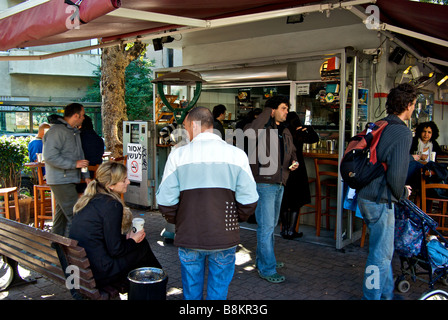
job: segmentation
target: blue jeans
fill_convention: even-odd
[[[256,264],[260,274],[264,276],[270,276],[276,273],[276,264],[277,264],[274,251],[274,229],[278,222],[283,194],[284,188],[282,184],[271,184],[257,183],[257,190],[259,198],[255,213],[258,226],[257,233]]]
[[[203,293],[205,277],[205,272],[206,260],[208,260],[207,300],[226,300],[229,286],[234,274],[235,266],[235,257],[236,247],[222,250],[198,250],[179,247],[178,252],[181,264],[181,271],[183,290],[183,295],[185,300],[203,300]]]
[[[369,230],[369,250],[364,277],[363,288],[363,299],[368,300],[389,300],[393,298],[394,284],[392,266],[392,259],[394,251],[394,231],[395,225],[394,204],[390,210],[387,203],[378,203],[358,197],[358,205],[365,222]]]

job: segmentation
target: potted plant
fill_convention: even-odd
[[[22,174],[30,171],[30,169],[25,167],[24,164],[29,161],[28,152],[28,144],[32,137],[9,137],[4,135],[0,137],[0,188],[16,187],[21,188],[21,180]],[[21,212],[21,221],[27,223],[31,214],[31,209],[33,206],[31,205],[32,199],[28,194],[19,194],[19,205]],[[4,199],[0,199],[1,203]]]

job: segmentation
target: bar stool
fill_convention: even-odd
[[[445,220],[448,220],[448,199],[436,193],[436,188],[443,192],[448,192],[448,185],[443,183],[428,183],[425,178],[425,173],[423,169],[421,172],[421,209],[429,216],[438,222],[437,230],[446,233],[448,230],[448,225]],[[437,205],[432,205],[437,202]]]
[[[299,218],[297,219],[297,223],[295,229],[296,232],[298,232],[300,223],[300,216],[310,214],[315,214],[315,225],[317,225],[317,213],[318,213],[320,209],[318,209],[320,206],[316,196],[317,192],[317,187],[316,183],[317,179],[315,178],[308,178],[308,183],[309,185],[314,183],[314,194],[311,194],[311,199],[315,198],[314,199],[314,204],[312,200],[309,204],[304,204],[299,213]],[[304,208],[303,207],[310,208],[313,210],[303,210]]]
[[[34,185],[33,189],[34,193],[34,207],[35,227],[38,228],[43,229],[46,220],[53,220],[52,209],[52,203],[51,190],[48,185]]]
[[[52,208],[51,188],[47,185],[43,175],[43,166],[37,167],[38,179],[38,185],[34,185],[33,189],[34,195],[34,217],[35,227],[43,230],[45,221],[53,219]]]
[[[362,221],[361,238],[360,245],[361,248],[364,247],[367,230],[367,226],[363,217],[362,216],[360,217],[356,215],[358,210],[357,206],[356,204],[356,209],[354,206],[350,205],[350,206],[346,208],[345,205],[343,209],[345,212],[345,209],[348,213],[349,215],[351,212],[351,220],[352,222],[355,221],[356,216],[357,217],[361,219]],[[352,227],[352,234],[355,230],[355,226],[353,222]]]
[[[16,221],[20,221],[20,215],[18,197],[18,188],[16,187],[12,187],[8,188],[0,188],[0,196],[3,196],[4,201],[2,206],[0,208],[4,210],[5,216],[6,219],[10,219],[11,208],[15,208],[15,213]],[[13,206],[10,202],[9,198],[12,194],[13,196]]]
[[[330,210],[334,210],[338,208],[331,206],[331,199],[336,199],[336,197],[331,195],[331,188],[337,188],[338,166],[338,162],[335,160],[319,159],[315,158],[314,160],[316,173],[316,201],[317,205],[316,207],[317,213],[316,232],[316,236],[320,236],[321,222],[322,216],[326,216],[326,226],[328,230],[329,228],[330,217],[336,217],[336,215],[330,214]],[[334,166],[334,170],[324,170],[326,171],[321,170],[321,165],[325,165]],[[325,211],[326,212],[322,212],[322,207],[321,203],[324,199],[326,204]],[[322,177],[331,177],[329,178],[322,181]],[[321,192],[325,189],[325,193]]]
[[[363,219],[362,226],[362,233],[361,238],[360,247],[363,248],[365,243],[366,233],[367,226],[364,220]]]

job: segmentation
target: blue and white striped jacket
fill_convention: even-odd
[[[231,248],[239,243],[239,221],[245,221],[255,210],[258,199],[256,184],[250,169],[247,155],[241,150],[223,141],[218,135],[208,132],[203,132],[198,135],[188,144],[173,150],[168,157],[161,183],[156,195],[159,209],[169,223],[176,223],[176,233],[174,244],[181,247],[210,250]]]

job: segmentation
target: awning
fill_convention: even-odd
[[[7,17],[0,20],[0,50],[5,50],[13,48],[29,47],[94,39],[102,39],[103,42],[130,37],[135,37],[177,28],[182,26],[197,27],[200,22],[202,27],[206,27],[206,20],[248,14],[265,12],[297,6],[306,3],[319,2],[319,0],[301,0],[297,1],[285,0],[234,0],[220,1],[198,0],[123,0],[121,4],[119,0],[79,0],[78,4],[81,15],[81,23],[76,29],[69,24],[67,28],[68,20],[72,14],[70,1],[56,0],[51,1]],[[105,15],[119,7],[124,10],[113,15]]]
[[[39,1],[43,3],[22,11],[15,12],[16,8],[8,9],[14,14],[5,17],[0,20],[0,50],[6,50],[12,48],[16,48],[74,41],[68,34],[79,29],[83,25],[114,10],[120,6],[120,0],[86,0],[78,1],[78,5],[70,1],[56,0],[49,1]],[[59,41],[48,41],[54,37],[59,38]],[[0,13],[7,16],[8,10]],[[86,33],[84,39],[91,38]]]
[[[448,67],[448,6],[423,3],[407,0],[349,0],[345,1],[299,0],[224,0],[123,0],[121,4],[119,0],[77,0],[80,14],[80,24],[73,28],[70,18],[73,14],[73,3],[68,0],[31,0],[24,3],[42,2],[44,3],[3,18],[4,12],[0,12],[0,50],[7,50],[13,48],[29,47],[94,39],[101,39],[101,43],[98,47],[114,44],[118,41],[133,41],[147,37],[155,37],[166,34],[189,32],[233,24],[255,21],[306,12],[324,11],[331,9],[340,8],[358,10],[359,15],[370,16],[364,9],[369,5],[377,6],[380,16],[381,30],[395,36],[416,50],[430,62]]]
[[[448,67],[448,5],[440,5],[404,0],[377,0],[376,4],[380,10],[380,17],[381,23],[384,23],[383,29],[391,32],[404,42],[419,52],[421,56],[441,60],[441,62],[445,62],[444,66]]]

